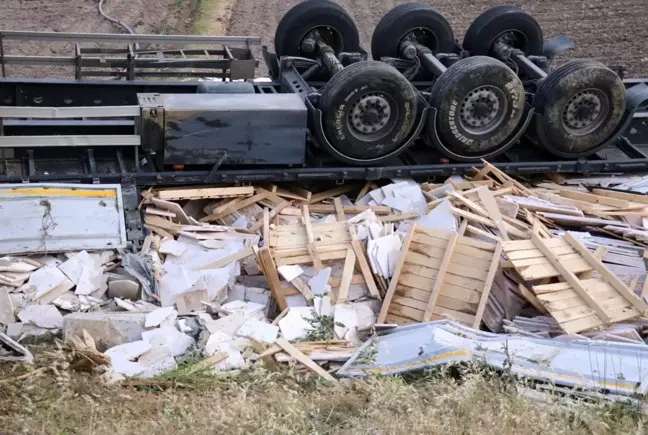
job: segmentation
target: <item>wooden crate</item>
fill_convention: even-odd
[[[562,238],[541,239],[536,233],[529,241],[504,242],[503,251],[521,277],[530,281],[534,280],[558,278],[562,282],[552,283],[542,283],[532,286],[533,293],[541,303],[567,333],[576,333],[597,327],[638,317],[645,315],[648,305],[633,294],[630,289],[575,237],[568,233]],[[592,278],[593,272],[598,272],[601,278]]]
[[[423,229],[413,225],[409,232],[403,247],[400,261],[393,276],[378,319],[378,323],[388,323],[405,324],[450,318],[476,328],[480,325],[493,280],[499,264],[502,244],[492,244],[461,236],[457,234]]]

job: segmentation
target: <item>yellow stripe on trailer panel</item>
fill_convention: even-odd
[[[0,190],[0,195],[51,195],[66,196],[89,197],[116,197],[116,190],[103,190],[81,189],[54,189],[44,188],[24,189]]]

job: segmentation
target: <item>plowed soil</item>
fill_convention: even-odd
[[[124,29],[104,19],[98,11],[99,0],[0,0],[0,29],[5,30],[99,33],[125,33]],[[197,10],[198,0],[104,0],[104,12],[116,19],[129,25],[136,33],[181,34],[191,31],[193,20]],[[54,55],[73,55],[73,44],[60,43],[56,44],[41,42],[21,43],[9,40],[5,45],[6,54],[39,55],[43,56]],[[27,75],[35,77],[57,76],[70,78],[69,71],[60,67],[23,67],[9,66],[7,70],[8,75]]]
[[[541,0],[521,1],[511,0],[509,4],[522,7],[533,14],[542,26],[546,39],[562,33],[576,41],[576,48],[568,52],[567,58],[589,58],[602,61],[610,66],[626,66],[629,76],[648,76],[648,8],[645,0]],[[229,35],[243,34],[261,36],[264,44],[272,47],[275,29],[283,14],[300,0],[234,0],[229,27]],[[381,0],[337,0],[351,15],[358,26],[364,49],[369,50],[373,30],[382,16],[393,7],[407,1]],[[429,3],[442,12],[452,25],[457,38],[461,40],[470,23],[483,11],[493,6],[503,4],[498,0],[436,0]]]

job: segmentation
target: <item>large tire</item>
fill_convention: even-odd
[[[394,68],[385,63],[376,61],[362,61],[351,65],[339,72],[322,88],[318,107],[322,112],[324,133],[334,149],[336,156],[347,162],[359,164],[371,163],[398,153],[414,127],[417,116],[417,92],[409,81]]]
[[[278,56],[294,56],[311,57],[309,53],[303,53],[301,49],[301,42],[308,33],[317,27],[326,28],[330,31],[333,40],[327,41],[336,53],[345,52],[358,52],[360,47],[358,30],[353,20],[342,6],[328,0],[310,0],[298,4],[289,10],[282,18],[277,27],[275,34],[275,51]]]
[[[600,62],[589,60],[574,60],[565,64],[551,73],[540,83],[533,100],[533,106],[542,116],[536,124],[536,128],[542,135],[555,153],[563,157],[572,156],[583,156],[605,142],[613,133],[622,119],[626,104],[625,87],[619,76]]]
[[[438,110],[436,127],[442,142],[452,155],[465,160],[483,158],[496,155],[518,127],[523,116],[525,97],[523,84],[517,75],[503,63],[493,58],[482,56],[465,58],[451,66],[437,81],[432,90],[429,103]]]
[[[399,57],[399,46],[404,36],[415,30],[421,34],[420,43],[427,46],[434,54],[441,53],[449,53],[454,51],[455,38],[451,26],[439,11],[424,3],[407,3],[395,7],[384,15],[373,32],[371,46],[372,56],[376,61],[384,57]]]
[[[542,29],[533,16],[519,8],[505,5],[492,8],[484,12],[474,20],[465,34],[462,47],[472,55],[494,56],[493,45],[498,38],[507,33],[514,36],[507,41],[512,45],[523,51],[526,56],[535,55],[542,55],[544,41]]]

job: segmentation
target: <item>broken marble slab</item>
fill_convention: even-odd
[[[58,267],[76,286],[75,293],[79,295],[89,295],[100,287],[103,273],[101,265],[97,265],[97,263],[93,257],[84,250],[70,257],[70,258]]]
[[[160,243],[160,247],[158,251],[159,253],[167,255],[172,255],[176,257],[179,257],[188,249],[189,245],[185,243],[180,242],[173,239],[165,239]]]
[[[30,323],[15,322],[7,325],[6,332],[7,335],[17,341],[22,341],[28,338],[57,335],[60,331],[60,329],[48,329],[40,327]]]
[[[152,348],[165,346],[164,347],[168,348],[172,356],[179,356],[185,354],[189,348],[195,344],[195,340],[191,337],[183,333],[173,326],[166,326],[148,331],[142,332],[142,340],[151,344]]]
[[[176,305],[179,315],[185,315],[195,311],[204,310],[203,302],[207,303],[210,301],[208,291],[203,289],[201,290],[194,290],[186,292],[176,296]]]
[[[44,305],[52,303],[61,296],[66,294],[75,286],[70,279],[65,278],[59,285],[38,298],[34,300],[40,304]]]
[[[246,317],[246,318],[253,317],[260,319],[264,318],[264,312],[265,306],[263,305],[252,302],[246,302],[237,300],[225,304],[221,306],[221,309],[226,312],[232,314],[240,314]]]
[[[9,295],[8,287],[0,287],[0,325],[7,325],[15,322],[15,315],[13,302]]]
[[[120,344],[141,340],[144,328],[146,313],[118,312],[89,312],[87,313],[72,313],[65,316],[63,334],[65,341],[69,341],[75,336],[82,337],[84,329],[94,338],[99,350],[105,350]]]
[[[240,313],[224,316],[217,319],[213,319],[210,314],[204,313],[199,313],[198,318],[200,322],[210,334],[223,333],[229,336],[234,336],[234,335],[246,321],[249,318]]]
[[[308,284],[314,296],[321,296],[330,293],[330,287],[328,283],[330,278],[332,269],[329,266],[320,270],[313,278],[309,279]]]
[[[279,330],[279,327],[271,324],[265,321],[259,320],[255,318],[248,318],[245,322],[236,332],[236,335],[257,340],[266,344],[272,344],[276,341]]]
[[[29,305],[17,313],[17,316],[20,321],[24,323],[31,323],[37,326],[48,329],[59,329],[64,327],[64,318],[56,307],[52,305],[35,305]]]
[[[124,360],[133,361],[150,350],[152,348],[151,344],[143,340],[139,340],[134,342],[126,343],[113,347],[104,352],[106,356],[109,356],[113,362],[118,359]]]
[[[32,272],[41,267],[39,263],[29,259],[25,258],[7,256],[0,258],[0,272],[23,273],[27,273]]]
[[[207,342],[203,351],[203,356],[210,357],[222,352],[227,358],[214,365],[214,371],[222,371],[245,368],[247,365],[242,355],[241,351],[234,343],[233,337],[221,332],[216,332],[218,333],[211,334]]]
[[[146,315],[145,326],[147,328],[157,327],[167,320],[168,318],[173,317],[173,321],[177,316],[177,312],[173,306],[168,307],[163,307],[151,312]]]
[[[305,338],[310,331],[314,330],[313,326],[306,320],[312,320],[314,312],[312,307],[291,307],[288,312],[278,323],[283,338],[289,341]]]
[[[34,296],[35,300],[39,299],[46,294],[56,288],[67,279],[65,275],[61,270],[54,266],[47,266],[39,269],[31,274],[28,281],[28,285],[36,287],[36,292]]]
[[[416,225],[422,228],[432,230],[436,230],[453,233],[458,231],[457,219],[452,211],[452,205],[450,200],[444,200],[428,213],[420,217]]]
[[[59,308],[68,311],[87,311],[95,309],[101,305],[102,300],[89,296],[77,296],[73,291],[69,291],[55,299],[52,303]]]

